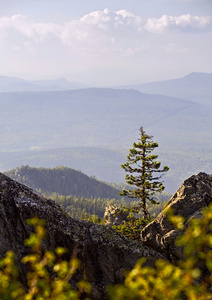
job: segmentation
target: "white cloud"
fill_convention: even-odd
[[[146,20],[126,10],[120,10],[115,12],[105,8],[103,11],[94,11],[81,17],[81,18],[72,20],[63,24],[43,23],[34,22],[25,16],[21,15],[15,15],[11,17],[5,17],[0,19],[0,38],[3,39],[8,36],[11,31],[14,33],[21,35],[20,42],[25,43],[49,43],[52,37],[60,40],[63,44],[72,46],[76,43],[87,43],[89,44],[103,42],[104,45],[121,38],[130,37],[132,33],[139,34],[144,29],[149,32],[158,33],[177,28],[183,30],[191,29],[196,30],[203,30],[211,27],[211,16],[193,16],[189,15],[173,16],[164,15],[160,18],[150,18]]]
[[[115,36],[119,37],[119,31],[127,27],[128,29],[136,32],[141,30],[141,18],[125,10],[115,12],[105,9],[102,11],[94,11],[81,17],[81,18],[72,20],[63,24],[45,23],[37,23],[22,15],[15,15],[11,17],[5,17],[0,19],[0,39],[9,36],[10,32],[12,31],[22,36],[21,40],[23,43],[23,37],[28,43],[29,41],[36,43],[44,43],[49,41],[49,35],[59,39],[63,44],[72,46],[77,42],[83,43],[85,42],[90,44],[96,42],[103,41],[108,42],[112,40]]]
[[[5,17],[0,19],[0,29],[15,29],[24,35],[28,37],[31,37],[36,34],[43,35],[50,31],[56,30],[56,26],[54,24],[42,23],[36,23],[32,21],[25,16],[21,15],[15,15],[11,17]]]
[[[141,30],[141,25],[142,21],[141,17],[135,15],[125,10],[121,10],[116,12],[105,9],[102,11],[95,11],[83,16],[79,19],[71,21],[63,25],[63,28],[61,32],[61,37],[64,43],[71,44],[73,39],[82,40],[88,40],[89,42],[102,41],[104,45],[106,41],[111,42],[115,37],[119,37],[120,31],[125,31],[125,35],[128,35],[126,30],[138,32]]]
[[[142,18],[139,16],[137,16],[132,13],[125,10],[119,10],[121,11],[117,11],[115,18],[115,27],[117,27],[119,25],[123,25],[128,26],[132,25],[133,26],[139,31],[141,30],[141,25],[142,27],[143,22]]]
[[[187,63],[187,59],[195,56],[195,62],[197,53],[205,53],[205,49],[211,49],[211,41],[201,34],[204,31],[210,30],[212,23],[211,16],[198,16],[186,15],[174,16],[164,15],[159,18],[145,18],[126,10],[114,11],[107,9],[92,12],[64,23],[42,22],[37,22],[23,15],[16,15],[9,17],[0,18],[0,56],[5,58],[1,60],[1,72],[8,73],[12,71],[19,72],[43,74],[60,74],[65,77],[67,73],[81,74],[89,70],[96,74],[95,69],[112,69],[117,68],[117,74],[121,68],[136,69],[140,70],[146,68],[144,72],[150,72],[149,66],[160,56],[164,55],[164,59],[171,58],[183,58]],[[199,33],[195,39],[193,35],[188,35],[191,30]],[[187,32],[187,38],[181,34],[181,31]],[[155,61],[154,65],[159,67],[160,64]],[[126,77],[131,76],[128,70]],[[106,77],[111,78],[108,74]],[[91,77],[90,72],[88,76]],[[174,33],[178,30],[177,34]]]
[[[41,23],[35,22],[23,15],[15,15],[10,17],[0,18],[0,41],[7,44],[7,47],[17,52],[25,50],[32,53],[36,51],[42,52],[40,47],[48,47],[61,44],[65,47],[69,47],[71,51],[74,51],[80,53],[87,52],[100,53],[110,51],[113,53],[115,48],[122,48],[121,54],[129,53],[128,56],[138,53],[138,50],[132,50],[137,48],[139,45],[126,45],[127,41],[132,40],[132,34],[137,35],[142,29],[142,25],[144,22],[141,17],[134,14],[126,10],[112,11],[108,9],[104,9],[103,11],[94,11],[81,17],[62,24],[48,23]],[[126,49],[132,49],[126,51]]]
[[[96,11],[92,12],[89,14],[85,15],[79,19],[78,23],[94,26],[96,26],[101,29],[106,30],[108,29],[108,25],[110,21],[111,17],[110,15],[110,11],[108,9],[104,9],[104,11]]]
[[[211,27],[212,23],[211,20],[212,20],[211,16],[192,16],[189,14],[185,15],[178,16],[172,16],[164,15],[160,18],[151,18],[147,20],[145,27],[146,30],[155,33],[161,33],[165,31],[174,29],[185,30],[192,30],[190,29],[197,30],[207,30]]]
[[[170,43],[166,44],[160,47],[160,49],[164,52],[168,54],[178,54],[176,55],[181,54],[193,53],[195,52],[194,49],[193,49],[186,47],[179,47],[181,46],[174,44],[176,43]]]

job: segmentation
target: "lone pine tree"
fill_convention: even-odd
[[[129,154],[127,157],[127,162],[120,166],[128,173],[125,178],[127,184],[131,185],[135,187],[135,189],[124,190],[119,194],[126,197],[139,199],[142,201],[138,207],[139,211],[141,208],[143,212],[144,219],[147,219],[148,215],[147,204],[148,201],[153,204],[157,203],[154,199],[154,194],[157,192],[161,192],[164,188],[163,184],[160,180],[164,174],[157,174],[160,173],[166,172],[170,169],[165,165],[161,170],[161,162],[157,162],[158,155],[152,155],[151,153],[154,149],[158,147],[158,143],[152,141],[153,136],[147,135],[141,126],[140,131],[140,138],[138,143],[133,143],[133,148],[129,150]]]

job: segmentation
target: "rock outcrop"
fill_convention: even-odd
[[[131,269],[139,258],[143,257],[147,257],[147,264],[152,265],[157,258],[166,258],[164,255],[148,247],[144,246],[140,243],[130,241],[107,226],[99,225],[87,222],[78,221],[73,219],[58,205],[54,201],[46,199],[27,187],[14,181],[8,177],[0,173],[0,257],[4,256],[7,251],[11,250],[15,253],[18,266],[20,270],[22,282],[25,283],[26,267],[21,262],[22,257],[29,253],[29,249],[24,245],[24,241],[32,233],[32,228],[26,224],[26,220],[35,216],[46,220],[47,237],[43,244],[43,248],[53,251],[56,247],[61,246],[67,248],[70,256],[77,245],[77,255],[81,262],[81,269],[77,278],[72,279],[78,281],[82,273],[93,286],[92,294],[94,299],[106,299],[105,287],[110,284],[116,284],[122,282],[124,271]]]
[[[167,217],[166,213],[169,208],[172,208],[175,215],[179,215],[185,217],[185,230],[189,224],[189,219],[194,218],[201,217],[201,212],[202,208],[208,206],[212,201],[212,176],[204,173],[199,173],[198,175],[194,175],[184,181],[182,185],[169,201],[166,207],[158,216],[154,221],[149,224],[142,230],[141,234],[141,238],[143,245],[146,245],[162,253],[166,253],[170,259],[177,260],[183,257],[182,249],[175,246],[175,241],[178,236],[183,233],[175,229],[173,225],[169,221]]]
[[[124,221],[127,221],[127,218],[129,214],[128,212],[124,212],[120,210],[120,209],[113,205],[109,205],[106,209],[104,215],[105,225],[112,227],[114,225],[118,225],[123,224]]]
[[[29,249],[24,245],[24,240],[29,237],[32,230],[31,226],[26,224],[26,219],[36,216],[46,221],[47,237],[44,241],[43,245],[43,250],[49,250],[53,251],[56,247],[61,246],[68,249],[67,259],[70,257],[77,244],[77,255],[81,262],[81,269],[72,280],[74,284],[84,275],[92,285],[92,291],[93,299],[107,299],[105,289],[106,285],[121,283],[124,277],[124,271],[131,269],[139,258],[146,257],[146,264],[152,266],[158,258],[177,260],[182,258],[182,250],[175,247],[175,239],[180,234],[167,219],[166,212],[171,206],[175,214],[183,216],[188,224],[191,218],[201,216],[201,209],[212,202],[212,175],[208,175],[204,173],[200,173],[187,179],[169,201],[164,211],[152,222],[141,231],[141,243],[131,241],[116,232],[108,226],[99,225],[83,221],[78,221],[73,219],[58,205],[54,201],[46,199],[29,188],[19,183],[0,173],[0,257],[4,256],[7,251],[11,250],[15,253],[18,266],[20,270],[22,283],[24,284],[27,271],[26,266],[21,263],[22,258],[29,253]]]

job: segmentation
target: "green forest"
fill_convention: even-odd
[[[123,189],[129,187],[124,184],[108,184],[99,181],[73,169],[64,167],[50,168],[36,168],[27,166],[23,166],[7,172],[5,174],[15,180],[35,190],[43,195],[47,198],[55,201],[75,219],[87,219],[99,222],[98,218],[103,218],[106,207],[110,205],[114,205],[117,207],[133,207],[137,205],[137,201],[133,200],[133,201],[126,197],[119,196],[119,192]],[[160,203],[153,206],[149,205],[148,210],[153,217],[157,216],[171,196],[168,192],[163,192],[161,193],[155,193],[155,199]]]
[[[120,199],[119,190],[105,183],[96,180],[94,176],[90,177],[79,171],[75,170],[71,168],[61,166],[53,168],[38,168],[26,166],[22,166],[20,167],[4,173],[9,177],[36,190],[41,193],[50,194],[55,192],[61,195],[67,196],[72,195],[89,198],[95,197],[106,198],[113,198]]]

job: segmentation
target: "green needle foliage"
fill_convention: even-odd
[[[133,143],[133,148],[129,150],[129,154],[127,157],[127,162],[120,166],[128,173],[125,178],[126,183],[134,187],[134,190],[124,190],[119,194],[122,196],[127,196],[130,198],[135,198],[141,200],[140,206],[137,208],[142,209],[143,213],[144,219],[148,218],[147,202],[149,201],[150,203],[154,204],[158,203],[154,199],[154,195],[156,192],[160,192],[164,190],[163,184],[160,180],[164,174],[156,175],[158,173],[162,173],[166,172],[170,169],[166,166],[160,169],[161,163],[156,161],[159,155],[152,155],[151,153],[154,149],[158,147],[158,143],[152,141],[152,136],[146,134],[142,126],[140,129],[140,138],[138,143]]]

